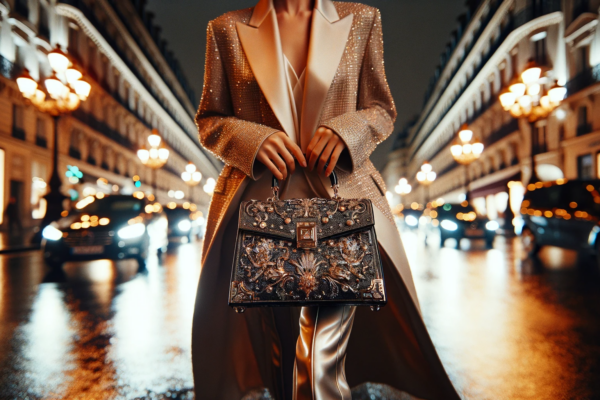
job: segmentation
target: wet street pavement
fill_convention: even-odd
[[[156,258],[149,260],[147,271],[138,274],[136,262],[123,261],[116,264],[106,261],[65,264],[64,274],[50,272],[44,265],[39,251],[0,255],[0,399],[84,399],[193,398],[190,347],[191,320],[199,269],[200,243],[180,246],[167,254],[160,264]],[[600,272],[591,258],[553,248],[542,249],[541,262],[519,261],[519,241],[498,237],[493,251],[463,242],[462,251],[447,247],[440,249],[434,235],[426,247],[424,235],[406,232],[403,238],[412,267],[424,317],[432,338],[453,381],[465,399],[600,399]]]

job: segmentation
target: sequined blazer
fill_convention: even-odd
[[[254,159],[262,143],[270,134],[281,131],[291,134],[295,128],[290,109],[285,77],[284,62],[272,0],[261,0],[254,8],[226,13],[208,24],[205,73],[203,93],[196,119],[201,144],[225,163],[216,185],[209,211],[204,247],[208,248],[235,194],[247,179],[257,179],[265,168]],[[391,134],[396,116],[396,110],[386,79],[384,67],[381,17],[378,9],[361,4],[316,0],[312,19],[302,116],[298,136],[304,151],[317,127],[324,126],[336,132],[345,142],[347,150],[336,168],[340,184],[340,195],[349,198],[370,198],[376,207],[392,220],[392,215],[385,197],[386,189],[382,178],[368,158],[376,146]]]

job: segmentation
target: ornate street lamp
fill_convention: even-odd
[[[427,196],[425,197],[429,198],[429,186],[436,180],[437,176],[436,172],[434,172],[432,166],[426,160],[421,167],[421,170],[416,174],[416,178],[419,183],[420,184],[427,188]]]
[[[515,118],[524,118],[528,120],[530,124],[532,134],[531,147],[531,163],[532,173],[530,182],[536,182],[539,180],[537,176],[535,165],[535,154],[537,150],[537,135],[535,134],[534,123],[539,120],[548,117],[553,110],[557,108],[564,99],[567,91],[565,87],[558,85],[556,81],[551,80],[544,72],[540,66],[536,64],[534,60],[530,59],[520,77],[516,79],[509,85],[508,89],[503,90],[499,97],[502,107],[507,111]]]
[[[395,192],[400,195],[402,196],[410,193],[412,189],[412,185],[408,184],[408,180],[405,178],[401,178],[398,184],[395,188]]]
[[[157,129],[153,129],[152,134],[148,137],[148,141],[150,148],[147,150],[145,146],[138,150],[137,153],[139,159],[144,165],[150,167],[153,171],[153,188],[156,196],[157,192],[157,184],[156,171],[161,168],[167,163],[169,156],[169,150],[162,146],[161,145],[162,140],[158,133]]]
[[[183,181],[190,187],[190,198],[193,202],[193,188],[199,184],[202,178],[202,174],[198,171],[196,166],[192,163],[190,161],[186,167],[186,171],[182,172],[181,176]]]
[[[87,100],[91,91],[91,84],[84,79],[83,74],[66,54],[58,46],[48,54],[48,60],[54,74],[44,80],[43,85],[35,81],[26,68],[16,80],[19,90],[23,96],[27,100],[42,112],[46,113],[52,116],[54,120],[54,128],[52,170],[49,186],[49,192],[44,196],[47,202],[47,210],[40,224],[40,229],[31,242],[39,243],[43,229],[52,222],[59,219],[63,210],[62,202],[66,198],[60,191],[62,183],[58,170],[58,123],[61,115],[69,114],[79,108],[81,102]]]
[[[470,189],[469,191],[470,181],[467,166],[480,157],[484,149],[484,145],[478,139],[474,139],[473,131],[469,129],[468,125],[464,124],[458,134],[458,138],[451,147],[450,150],[455,161],[465,166],[465,183],[466,199],[470,202]]]

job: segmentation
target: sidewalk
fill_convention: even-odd
[[[6,231],[0,231],[0,254],[10,253],[15,252],[37,250],[40,248],[39,245],[31,245],[31,238],[35,233],[34,228],[23,228],[21,232],[17,233]]]

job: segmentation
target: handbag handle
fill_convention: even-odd
[[[337,199],[340,197],[338,192],[339,188],[338,179],[337,175],[335,171],[332,171],[329,177],[334,194],[334,198]],[[278,180],[273,174],[272,177],[272,183],[273,199],[279,200],[279,187]]]

